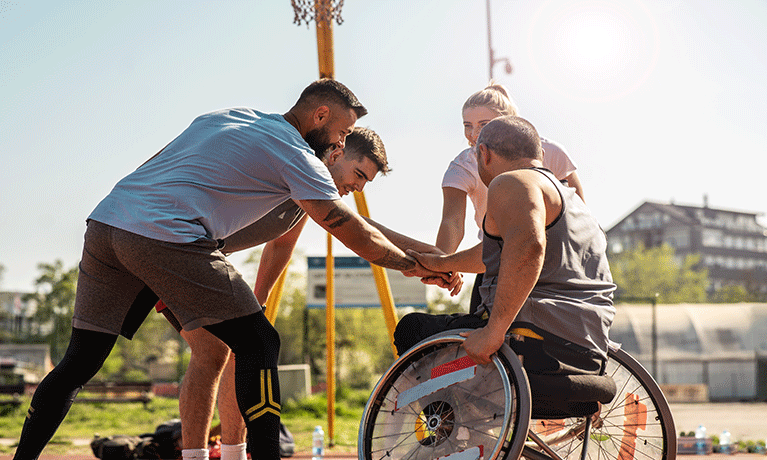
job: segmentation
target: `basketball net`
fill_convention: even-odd
[[[300,25],[305,22],[308,28],[310,22],[329,24],[334,20],[340,26],[343,22],[341,11],[343,6],[344,0],[291,0],[291,4],[294,10],[294,24]]]

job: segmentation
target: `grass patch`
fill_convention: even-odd
[[[312,436],[315,426],[322,425],[326,438],[326,444],[330,444],[331,438],[328,427],[327,412],[327,399],[325,394],[316,394],[298,401],[288,400],[283,404],[282,421],[294,437],[297,451],[311,451]],[[343,389],[338,392],[335,410],[334,431],[332,435],[332,447],[328,447],[330,452],[355,452],[357,447],[357,439],[359,426],[364,408],[370,393],[366,390],[355,390]]]
[[[73,445],[73,440],[92,439],[96,433],[102,436],[117,434],[137,435],[154,432],[157,426],[165,421],[179,417],[178,399],[155,397],[146,407],[141,403],[79,403],[75,402],[54,437],[46,448],[45,453],[68,454],[90,453],[90,446]],[[4,414],[0,419],[0,438],[19,439],[31,398],[27,395],[20,406]],[[10,447],[0,446],[0,453],[11,453],[16,450],[14,445]]]
[[[84,439],[91,440],[96,434],[107,436],[118,434],[137,435],[154,432],[159,424],[179,417],[178,400],[173,398],[155,397],[146,407],[141,403],[75,403],[54,437],[44,452],[48,454],[82,454],[91,455],[90,447],[79,442]],[[326,445],[330,440],[327,417],[327,400],[324,394],[316,394],[298,401],[288,400],[283,402],[282,421],[294,437],[297,452],[307,452],[311,450],[312,434],[315,426],[321,425],[326,434]],[[369,394],[368,390],[351,390],[343,389],[338,392],[332,447],[326,447],[329,452],[356,452],[358,430],[363,410]],[[6,411],[0,418],[0,438],[19,439],[31,397],[26,396],[19,407]],[[16,444],[9,446],[0,445],[0,453],[14,453]],[[212,424],[218,424],[217,414]]]

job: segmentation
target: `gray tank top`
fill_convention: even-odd
[[[575,193],[575,189],[563,186],[549,171],[541,168],[532,168],[546,176],[556,187],[562,199],[562,212],[546,229],[547,240],[543,266],[539,279],[513,323],[513,327],[526,327],[546,338],[575,344],[606,357],[608,334],[615,312],[612,299],[615,288],[606,256],[606,238],[603,231],[584,203]],[[480,291],[482,298],[479,310],[491,311],[494,301],[503,241],[500,237],[487,234],[483,227],[483,259],[486,269]]]

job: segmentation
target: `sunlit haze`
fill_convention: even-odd
[[[86,217],[113,185],[178,135],[199,114],[226,107],[245,106],[268,112],[287,112],[305,86],[318,77],[315,25],[294,25],[290,0],[249,1],[0,1],[0,151],[1,263],[5,268],[0,290],[32,291],[38,264],[62,260],[67,268],[79,262]],[[588,206],[607,229],[645,200],[701,205],[706,194],[711,207],[767,213],[763,181],[767,162],[767,2],[757,0],[720,1],[619,0],[491,0],[493,46],[496,58],[509,58],[514,72],[506,75],[503,62],[494,65],[494,77],[509,88],[522,113],[543,135],[564,145],[578,166]],[[486,0],[345,0],[342,25],[334,25],[335,77],[353,90],[370,112],[357,123],[378,131],[385,144],[393,172],[365,186],[371,217],[400,232],[434,243],[441,213],[441,178],[450,160],[466,147],[461,120],[461,104],[489,81]],[[311,222],[298,242],[306,255],[324,255],[325,233]],[[476,227],[469,220],[463,247],[476,243]],[[336,241],[337,254],[350,254]],[[240,266],[243,254],[232,258]]]

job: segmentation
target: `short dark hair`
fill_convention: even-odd
[[[367,109],[363,106],[351,90],[343,84],[332,79],[325,78],[316,81],[312,83],[304,89],[295,105],[298,106],[310,103],[316,103],[320,104],[330,102],[338,104],[346,108],[354,110],[359,119],[368,113]]]
[[[386,175],[390,170],[384,145],[380,137],[372,129],[361,127],[355,127],[352,131],[346,138],[344,152],[355,158],[367,157],[377,166],[378,170],[382,175]]]
[[[528,121],[518,116],[503,116],[492,120],[483,127],[477,140],[477,146],[483,144],[492,151],[508,160],[514,160],[522,158],[542,159],[543,153],[540,138],[535,127]]]

